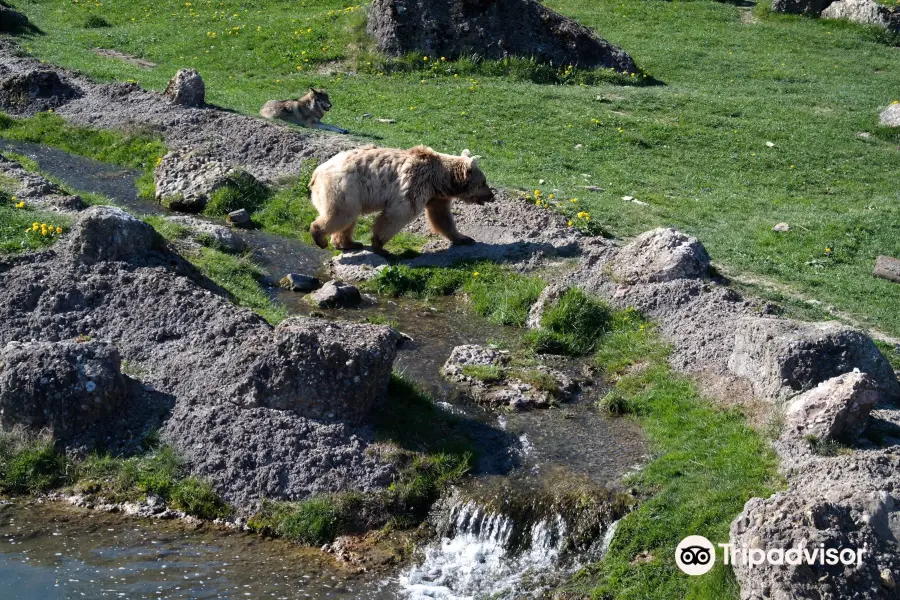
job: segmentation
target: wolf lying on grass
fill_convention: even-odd
[[[478,204],[493,200],[494,194],[487,184],[485,174],[477,167],[477,159],[466,150],[459,156],[438,153],[430,148],[419,146],[406,150],[368,146],[340,153],[318,167],[313,174],[310,184],[312,202],[320,216],[310,225],[310,232],[316,244],[323,249],[327,247],[326,235],[331,233],[331,241],[335,248],[343,250],[361,249],[363,245],[352,238],[358,217],[362,214],[380,212],[372,227],[372,244],[374,251],[383,254],[385,243],[425,211],[432,230],[456,244],[472,244],[474,240],[458,232],[450,209],[452,199]]]
[[[320,120],[332,106],[328,94],[323,90],[318,90],[310,88],[309,92],[298,100],[271,100],[266,102],[260,110],[260,115],[268,119],[278,119],[305,127],[326,130],[346,134],[348,131],[335,126],[323,123]]]

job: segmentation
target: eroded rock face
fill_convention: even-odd
[[[390,327],[328,321],[312,318],[295,317],[284,321],[276,328],[273,340],[262,340],[262,344],[254,344],[244,356],[235,357],[234,368],[242,375],[226,394],[236,404],[249,407],[260,406],[283,410],[291,410],[310,418],[360,422],[385,399],[399,337]]]
[[[828,5],[821,13],[821,18],[841,18],[862,24],[873,25],[900,32],[900,11],[895,7],[888,7],[871,0],[838,0]]]
[[[894,599],[900,597],[895,582],[900,572],[900,553],[897,548],[900,537],[900,475],[900,455],[895,449],[828,458],[812,457],[798,467],[797,476],[788,489],[767,499],[757,498],[750,499],[731,527],[730,541],[738,549],[784,550],[806,546],[811,552],[823,544],[826,549],[864,548],[865,552],[859,565],[776,565],[767,560],[751,568],[741,560],[733,567],[740,586],[742,600],[768,598],[789,600]]]
[[[75,98],[79,97],[81,93],[76,87],[61,79],[55,71],[36,69],[24,73],[12,75],[0,80],[0,106],[4,111],[19,115],[31,115],[60,107]]]
[[[678,279],[690,279],[707,276],[710,258],[702,244],[695,238],[684,234],[672,228],[659,228],[640,235],[620,250],[611,265],[611,274],[614,280],[627,284],[668,282]]]
[[[841,374],[850,373],[854,368],[867,373],[885,399],[890,400],[900,397],[900,386],[889,363],[865,334],[848,326],[833,322],[807,323],[785,319],[748,317],[738,321],[734,348],[728,363],[730,371],[749,380],[756,396],[775,402],[812,388],[821,382]]]
[[[891,104],[880,113],[879,118],[879,123],[884,126],[891,127],[900,127],[900,104]]]
[[[418,50],[433,60],[471,55],[494,59],[517,55],[562,67],[573,65],[584,68],[605,67],[621,72],[636,72],[635,62],[624,51],[602,39],[590,29],[545,7],[534,0],[509,0],[481,1],[455,0],[444,2],[425,0],[375,0],[369,13],[368,31],[375,39],[380,51],[397,56]]]
[[[801,441],[807,436],[815,436],[818,440],[831,441],[854,442],[865,429],[868,423],[869,414],[878,402],[879,394],[876,386],[867,375],[857,370],[822,382],[816,387],[795,398],[787,407],[785,429],[781,437]]]
[[[193,69],[181,69],[176,74],[169,82],[163,94],[173,103],[187,107],[202,107],[205,103],[205,84],[197,71]]]
[[[96,206],[83,211],[82,217],[73,229],[68,242],[69,250],[83,262],[90,264],[102,261],[119,261],[141,256],[162,243],[162,239],[151,226],[133,217],[121,209],[107,206]]]
[[[35,433],[49,427],[57,440],[65,442],[108,416],[121,405],[127,391],[125,379],[120,370],[121,360],[118,350],[109,342],[92,341],[86,342],[67,341],[63,342],[10,342],[0,350],[0,423],[5,428],[20,426]]]

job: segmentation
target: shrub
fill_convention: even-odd
[[[610,328],[611,311],[608,305],[576,288],[571,288],[558,301],[544,312],[541,321],[541,328],[527,333],[525,339],[535,352],[542,353],[572,355],[585,355],[595,350],[601,338]]]
[[[269,190],[261,183],[248,173],[239,171],[230,176],[223,186],[213,192],[204,210],[204,214],[211,216],[224,216],[231,212],[242,208],[252,213],[263,207],[270,194]]]

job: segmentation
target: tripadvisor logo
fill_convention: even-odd
[[[692,535],[685,538],[679,543],[676,549],[676,564],[685,573],[693,576],[705,574],[713,568],[715,561],[715,549],[712,543],[705,537],[696,535]]]
[[[846,566],[854,565],[859,567],[868,551],[867,547],[859,548],[828,548],[823,542],[813,546],[807,542],[803,542],[797,547],[785,549],[739,548],[727,543],[716,544],[722,549],[724,565],[745,565],[752,569],[763,564],[776,565],[804,565],[833,566],[839,564]],[[714,545],[704,536],[692,535],[683,539],[676,548],[675,557],[677,566],[685,573],[693,576],[706,574],[714,567],[716,557]]]

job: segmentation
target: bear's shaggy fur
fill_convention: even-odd
[[[310,184],[312,202],[320,216],[310,225],[310,232],[318,247],[327,248],[327,235],[331,234],[332,245],[341,250],[359,249],[363,245],[353,240],[353,232],[359,215],[380,212],[373,225],[372,246],[376,252],[383,253],[384,244],[424,211],[434,232],[445,236],[455,244],[470,244],[474,240],[457,232],[450,208],[453,198],[479,204],[493,200],[493,193],[487,184],[485,176],[467,149],[461,156],[442,154],[421,145],[407,150],[368,146],[340,153],[318,167],[313,174]]]

